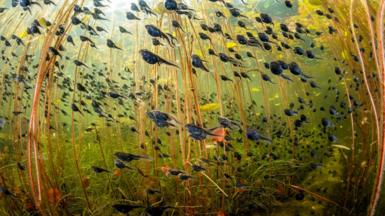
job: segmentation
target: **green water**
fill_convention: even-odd
[[[91,1],[32,1],[0,1],[1,68],[0,81],[0,215],[258,215],[381,215],[385,211],[382,197],[377,205],[375,196],[379,173],[381,139],[382,109],[381,65],[376,65],[381,49],[377,47],[373,56],[370,28],[363,1],[354,2],[353,24],[356,42],[350,28],[350,1],[281,0],[219,1],[176,1],[177,9],[170,9],[173,0],[141,2],[117,0]],[[374,32],[381,1],[368,1],[370,22]],[[117,151],[131,154],[128,160],[116,155]],[[218,117],[225,117],[233,126],[225,126]],[[148,49],[153,58],[148,60],[141,50]],[[130,12],[141,20],[128,19],[126,12]],[[359,59],[355,41],[361,49],[362,63]],[[159,33],[150,33],[147,25],[152,25]],[[197,66],[196,57],[202,60],[203,67]],[[160,112],[155,120],[150,114]],[[158,63],[151,64],[156,55]],[[293,70],[295,64],[301,72]],[[375,120],[375,110],[380,117]],[[115,46],[108,45],[110,39]]]

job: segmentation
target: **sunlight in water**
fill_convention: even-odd
[[[110,7],[110,9],[106,11],[108,11],[127,10],[130,8],[131,3],[137,3],[137,1],[135,0],[111,0]]]
[[[385,95],[384,30],[385,0],[82,0],[3,0],[0,7],[0,215],[115,215],[182,216],[215,215],[219,216],[242,215],[280,216],[363,215],[372,216],[383,215],[385,204],[383,181],[385,177],[385,133],[382,129],[385,117]]]

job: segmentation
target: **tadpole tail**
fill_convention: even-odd
[[[165,64],[168,65],[173,66],[179,68],[179,66],[170,62],[165,60],[165,59],[160,58],[160,62]]]

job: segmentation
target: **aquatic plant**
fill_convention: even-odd
[[[0,214],[63,215],[112,215],[118,213],[136,215],[197,215],[201,214],[224,215],[380,215],[385,206],[382,191],[385,160],[384,111],[384,26],[385,1],[348,0],[338,1],[296,0],[274,1],[263,0],[237,1],[181,1],[177,0],[153,1],[88,0],[42,1],[13,0],[1,1],[0,12],[1,65],[0,90]]]

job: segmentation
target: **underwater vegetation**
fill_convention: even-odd
[[[384,104],[385,78],[384,27],[385,0],[197,0],[191,1],[169,0],[0,0],[0,176],[0,215],[214,215],[218,216],[247,215],[385,215],[384,169],[385,163]]]

